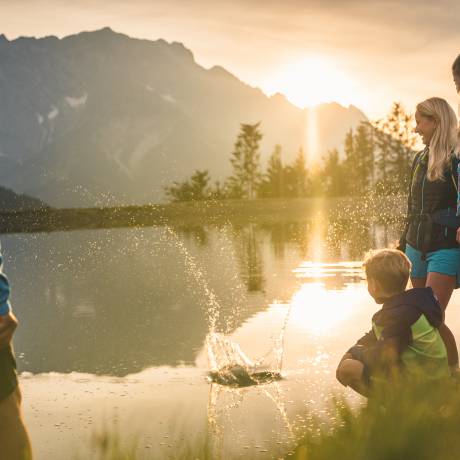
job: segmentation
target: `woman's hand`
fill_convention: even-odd
[[[456,235],[456,240],[460,245],[460,226],[457,230]]]
[[[390,245],[390,247],[393,247],[398,250],[402,252],[405,252],[406,247],[406,243],[405,240],[400,240],[402,239],[395,241],[393,245]]]

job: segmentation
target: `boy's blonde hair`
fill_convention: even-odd
[[[377,282],[385,294],[397,294],[405,290],[409,278],[411,267],[411,263],[407,256],[399,250],[393,249],[383,249],[379,250],[371,250],[366,254],[363,265],[368,280],[371,279]]]

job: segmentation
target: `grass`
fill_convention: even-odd
[[[303,434],[290,454],[286,454],[286,459],[293,460],[454,460],[460,459],[460,383],[453,379],[445,382],[427,385],[402,385],[391,388],[386,387],[377,389],[367,404],[358,409],[352,407],[342,399],[331,401],[337,414],[333,422],[327,425],[322,421],[318,420],[309,431]],[[94,437],[95,460],[136,460],[136,448],[134,444],[129,448],[123,447],[119,437],[105,433]],[[181,446],[177,446],[167,458],[177,460],[208,460],[216,458],[212,455],[211,440],[205,437]],[[247,452],[244,458],[251,459],[251,453]],[[225,453],[220,453],[220,458],[227,459]],[[147,458],[157,458],[152,448],[152,456]]]
[[[451,381],[427,385],[403,385],[393,388],[380,388],[364,407],[358,410],[353,410],[344,401],[336,401],[335,406],[338,414],[336,423],[332,427],[320,428],[314,433],[307,433],[299,441],[294,451],[287,458],[298,460],[323,460],[327,459],[354,460],[394,460],[398,459],[437,460],[456,460],[460,458],[460,384],[452,378]]]
[[[120,435],[116,425],[110,429],[106,427],[99,432],[93,434],[91,442],[91,460],[139,460],[138,452],[139,448],[138,443],[135,439],[128,441]],[[160,457],[154,446],[141,458],[146,458],[158,460],[219,460],[212,454],[212,445],[208,436],[204,436],[179,446],[175,446],[169,454],[162,451]],[[84,460],[89,460],[86,456]]]
[[[65,209],[43,208],[18,211],[0,211],[0,233],[42,232],[123,227],[138,227],[162,225],[193,225],[206,223],[219,225],[230,221],[244,223],[253,222],[278,223],[282,220],[302,221],[315,215],[319,209],[339,219],[352,220],[363,217],[367,220],[371,218],[386,219],[400,221],[404,216],[406,199],[402,197],[381,197],[373,198],[345,197],[341,198],[268,199],[191,202],[150,205],[89,208],[69,208]]]

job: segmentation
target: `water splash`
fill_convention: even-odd
[[[202,289],[206,300],[206,305],[205,314],[208,326],[208,330],[212,333],[216,331],[216,327],[219,317],[221,308],[214,292],[209,287],[206,278],[196,262],[193,256],[190,254],[182,240],[174,230],[170,226],[165,226],[165,231],[173,240],[177,249],[180,251],[184,258],[187,274],[192,277],[196,284],[198,286]]]
[[[255,363],[246,356],[237,343],[233,342],[221,334],[209,334],[206,341],[210,370],[209,377],[211,381],[223,385],[238,387],[243,387],[265,383],[269,383],[281,379],[281,374],[279,370],[270,366],[263,366],[259,363]]]
[[[235,365],[241,366],[250,369],[254,369],[255,365],[243,352],[238,344],[226,338],[223,334],[215,333],[209,333],[206,338],[206,346],[208,354],[208,359],[211,371],[218,371],[220,368]]]
[[[289,304],[288,310],[283,322],[282,327],[273,347],[263,356],[254,362],[242,351],[240,346],[222,334],[215,333],[209,333],[206,339],[206,346],[210,371],[210,380],[223,385],[241,387],[266,383],[270,383],[281,379],[285,344],[285,334],[289,320],[293,304]],[[268,360],[270,356],[274,356],[272,360]]]
[[[194,284],[202,289],[206,302],[205,313],[208,325],[208,334],[206,338],[206,347],[210,372],[209,376],[212,381],[224,385],[240,387],[272,382],[281,379],[281,372],[284,350],[284,338],[292,307],[290,304],[279,335],[275,341],[274,347],[269,350],[264,356],[254,362],[242,351],[239,345],[217,331],[217,324],[220,316],[221,306],[215,294],[209,286],[205,275],[176,232],[170,227],[166,225],[165,230],[168,236],[173,239],[175,246],[183,256],[187,274],[192,277]],[[274,355],[274,359],[268,361],[267,357]]]
[[[274,348],[275,356],[277,361],[276,363],[277,369],[281,372],[283,364],[284,351],[285,347],[285,335],[291,314],[293,302],[289,302],[288,310],[283,323],[279,336],[277,340],[275,350]]]
[[[284,424],[288,432],[290,441],[295,439],[295,429],[294,424],[291,423],[288,416],[285,402],[285,398],[280,387],[276,381],[273,386],[273,392],[269,391],[270,390],[264,388],[263,392],[274,404],[279,413]]]

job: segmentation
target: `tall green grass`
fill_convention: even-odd
[[[91,441],[91,460],[137,460],[137,456],[136,452],[137,448],[137,442],[133,440],[129,442],[121,437],[118,430],[118,428],[115,424],[114,427],[110,429],[106,427],[101,430],[101,431],[93,433]]]
[[[338,415],[334,425],[326,428],[319,428],[312,433],[307,433],[300,439],[296,448],[287,458],[298,460],[397,460],[456,460],[460,459],[460,383],[452,377],[449,381],[427,384],[402,383],[396,386],[378,388],[365,406],[357,410],[342,401],[334,402]]]
[[[141,456],[138,454],[139,448],[138,442],[134,439],[129,441],[120,435],[116,425],[112,428],[104,427],[101,431],[93,433],[91,441],[91,455],[90,459],[86,458],[83,460],[138,460]],[[174,446],[169,453],[163,451],[159,452],[153,446],[149,451],[143,454],[142,458],[146,458],[154,460],[221,460],[225,458],[212,452],[212,444],[208,435],[205,435],[185,442],[183,444]]]
[[[368,403],[359,408],[353,407],[342,399],[330,401],[337,413],[329,425],[320,420],[299,438],[294,449],[284,458],[294,460],[460,460],[460,382],[454,378],[444,382],[427,384],[404,383],[390,387],[386,386],[377,388]],[[93,438],[94,458],[98,460],[137,460],[135,443],[128,446],[120,441],[120,437],[109,432],[103,432]],[[210,460],[218,459],[232,460],[223,452],[213,452],[211,439],[205,436],[179,446],[174,446],[170,454],[162,458],[178,460]],[[278,448],[273,447],[273,458],[279,458]],[[153,448],[149,458],[156,459],[158,454]],[[248,460],[252,458],[252,452],[246,452],[244,458]],[[266,458],[271,458],[269,452]]]

